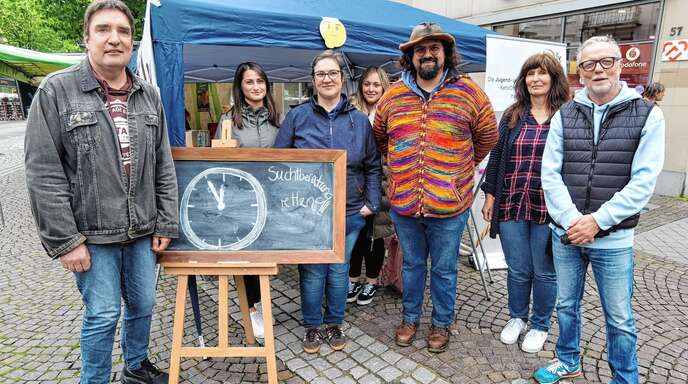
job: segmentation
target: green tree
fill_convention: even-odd
[[[70,39],[64,31],[53,29],[52,17],[47,17],[44,9],[41,9],[41,0],[0,0],[0,36],[4,37],[9,44],[29,49],[52,52],[71,52],[79,50],[78,44]]]
[[[4,37],[9,44],[24,48],[47,52],[77,52],[81,51],[83,20],[84,12],[91,0],[0,0],[0,37]],[[140,40],[146,4],[146,0],[123,0],[131,9],[135,22],[135,40]]]

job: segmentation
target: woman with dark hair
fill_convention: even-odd
[[[252,62],[246,62],[239,65],[235,72],[232,94],[234,105],[228,114],[224,114],[214,138],[221,138],[222,122],[228,117],[233,121],[232,138],[238,140],[240,147],[254,147],[267,148],[273,145],[279,126],[279,117],[271,91],[270,83],[265,72],[259,64]]]
[[[485,180],[481,187],[485,194],[485,201],[482,211],[484,219],[491,223],[490,236],[494,239],[498,232],[508,267],[507,284],[510,319],[501,332],[500,339],[504,344],[512,344],[518,341],[519,336],[527,330],[529,322],[531,328],[524,338],[521,348],[524,352],[535,353],[540,351],[547,337],[557,292],[556,277],[551,251],[551,231],[547,223],[547,212],[540,180],[541,162],[546,141],[551,117],[569,98],[569,86],[561,64],[552,53],[541,53],[528,57],[514,83],[516,102],[505,111],[500,122],[500,138],[490,155]],[[532,292],[532,315],[528,314]]]
[[[309,101],[290,110],[285,119],[275,142],[275,147],[286,148],[345,149],[347,161],[345,251],[345,262],[336,264],[299,264],[301,304],[305,334],[303,340],[303,350],[308,353],[318,353],[323,340],[327,342],[333,350],[342,350],[346,344],[346,338],[341,328],[345,312],[348,282],[349,261],[354,243],[365,224],[365,217],[378,212],[380,204],[380,185],[381,163],[368,117],[356,109],[342,92],[344,78],[343,59],[340,53],[328,49],[313,59],[312,74],[315,94]],[[324,330],[319,329],[323,324],[327,325]],[[326,299],[324,315],[322,309]]]
[[[658,82],[654,82],[648,86],[642,94],[643,98],[654,103],[654,104],[658,104],[658,102],[662,101],[665,93],[665,86]]]
[[[221,125],[224,119],[230,118],[233,122],[232,139],[238,140],[240,147],[250,147],[265,148],[272,147],[278,132],[279,122],[274,100],[270,90],[270,83],[265,72],[259,64],[252,62],[246,62],[239,65],[235,72],[232,94],[234,104],[230,111],[223,114],[215,138],[221,138]],[[252,326],[255,337],[264,339],[264,328],[262,310],[260,302],[260,286],[258,277],[253,275],[246,275],[244,279]]]

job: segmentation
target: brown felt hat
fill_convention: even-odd
[[[455,38],[450,34],[442,31],[441,27],[437,24],[430,22],[424,22],[415,26],[412,31],[408,42],[399,45],[399,50],[404,51],[423,41],[428,39],[445,41],[452,44],[455,44]]]

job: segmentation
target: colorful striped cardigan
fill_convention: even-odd
[[[388,195],[393,210],[402,216],[450,217],[460,214],[472,205],[474,168],[489,152],[499,139],[495,116],[490,101],[482,89],[466,75],[449,77],[430,97],[427,102],[401,81],[392,85],[378,103],[374,126],[374,132],[379,150],[387,159],[390,175]]]

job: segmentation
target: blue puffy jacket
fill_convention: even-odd
[[[339,104],[329,113],[317,103],[315,95],[309,101],[290,110],[280,128],[274,144],[274,148],[331,149],[345,149],[347,153],[347,215],[355,214],[365,205],[375,213],[379,212],[380,202],[381,162],[368,117],[359,111],[342,95]]]

